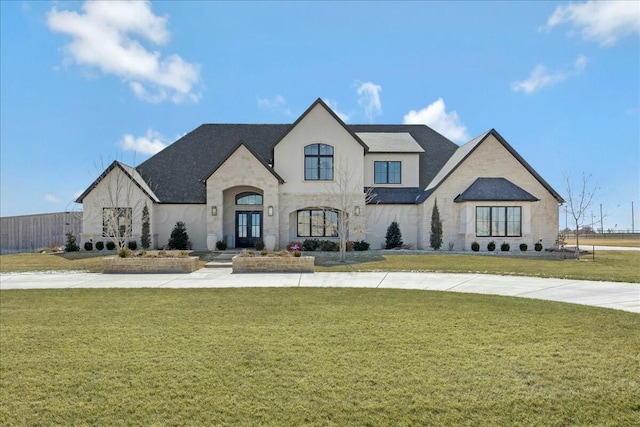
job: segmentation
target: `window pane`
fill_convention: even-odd
[[[310,236],[310,211],[298,211],[298,236],[305,237]]]
[[[521,207],[507,207],[507,236],[521,236]]]
[[[239,238],[243,238],[247,237],[247,214],[238,214],[238,236]]]
[[[259,213],[252,213],[251,216],[251,237],[256,238],[262,237],[261,236],[261,214]]]
[[[319,173],[318,164],[318,159],[315,157],[306,157],[305,160],[305,180],[318,180],[318,171]]]
[[[236,196],[236,205],[262,205],[263,201],[262,200],[262,195],[255,193],[242,193]]]
[[[337,212],[333,211],[325,211],[325,236],[329,237],[333,237],[338,236],[338,216]]]
[[[388,171],[389,169],[388,178],[388,182],[393,184],[397,184],[401,183],[401,162],[397,161],[393,161],[395,162],[389,162]]]
[[[387,162],[383,162],[378,161],[374,162],[374,183],[379,184],[383,184],[387,183],[387,166],[388,166]]]
[[[321,180],[332,180],[333,178],[333,158],[329,157],[330,158],[320,158],[320,169],[319,171]]]
[[[490,236],[490,207],[476,207],[476,236]]]
[[[318,144],[313,144],[305,147],[305,155],[318,155]]]
[[[320,210],[312,210],[311,213],[311,236],[317,237],[324,236],[324,212]]]
[[[319,149],[319,154],[322,155],[328,155],[332,156],[333,154],[333,147],[329,145],[324,144],[320,144]]]
[[[506,208],[502,207],[492,207],[491,215],[492,225],[491,236],[506,236]]]

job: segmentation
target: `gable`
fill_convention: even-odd
[[[262,176],[263,172],[267,172],[280,183],[284,183],[284,180],[250,147],[244,141],[240,141],[236,144],[236,148],[230,151],[229,155],[225,158],[217,165],[204,177],[203,181],[206,181],[217,173],[221,169],[226,169],[219,174],[230,175],[236,175],[241,177],[246,180],[251,181],[255,180]]]
[[[146,196],[154,202],[158,202],[159,200],[148,184],[137,171],[136,169],[114,160],[105,170],[75,201],[77,203],[83,203],[83,200],[103,182],[110,182],[114,180],[119,181],[119,178],[113,178],[113,174],[122,174],[127,182],[117,185],[135,185]]]

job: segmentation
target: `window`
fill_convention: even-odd
[[[301,210],[297,212],[297,223],[298,221],[297,233],[298,237],[334,237],[338,236],[338,215],[336,211],[330,210]]]
[[[479,237],[517,237],[521,236],[521,207],[476,207],[476,235]]]
[[[374,161],[374,184],[401,184],[401,161]]]
[[[304,151],[305,161],[305,180],[333,180],[333,159],[334,151],[332,146],[324,144],[312,144],[305,147]]]
[[[131,237],[132,233],[132,208],[103,208],[103,236],[108,237],[113,237],[117,236],[122,237]]]
[[[236,205],[263,205],[263,196],[257,193],[249,192],[245,192],[237,195],[236,198]]]

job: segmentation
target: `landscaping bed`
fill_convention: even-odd
[[[241,254],[232,257],[232,269],[233,273],[247,273],[270,272],[312,273],[314,272],[314,262],[315,258],[312,256],[293,256],[274,254],[262,256],[261,254],[255,255]]]
[[[117,256],[104,258],[103,273],[146,273],[148,274],[153,273],[157,274],[166,273],[190,273],[197,270],[199,266],[198,262],[199,258],[194,256],[180,257],[159,257],[143,256],[119,257]]]

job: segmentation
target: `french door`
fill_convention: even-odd
[[[235,246],[238,248],[247,248],[254,247],[256,240],[262,237],[262,212],[250,211],[236,211],[236,237]]]

